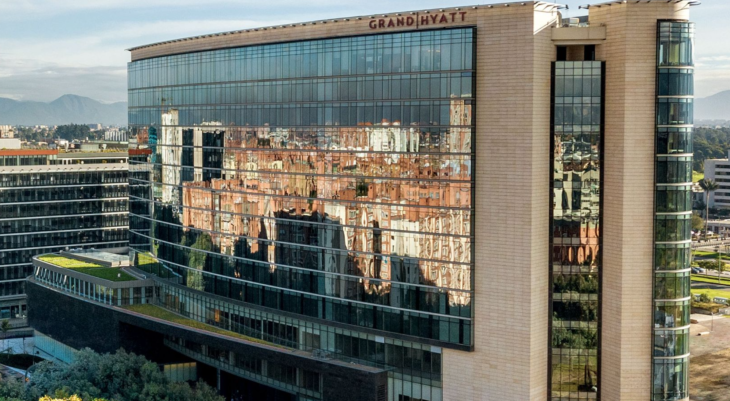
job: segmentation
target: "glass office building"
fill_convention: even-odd
[[[558,4],[536,1],[364,16],[212,34],[135,47],[128,69],[130,127],[140,149],[130,160],[130,253],[136,267],[158,280],[158,305],[181,315],[278,345],[283,351],[387,370],[387,388],[372,398],[402,401],[474,399],[618,400],[630,393],[638,399],[687,400],[686,304],[689,207],[684,167],[691,166],[692,63],[689,0],[617,2],[587,6],[589,17],[562,21]],[[234,375],[303,399],[325,399],[330,382],[316,370],[296,370],[284,358],[260,362],[277,369],[269,377],[256,361],[243,362]],[[202,363],[215,363],[196,342],[170,337],[165,345]],[[683,31],[676,50],[665,34]],[[642,361],[625,370],[626,359]],[[654,340],[653,358],[645,349]]]
[[[26,312],[25,291],[25,280],[32,272],[32,257],[38,254],[76,248],[117,248],[124,250],[128,243],[128,180],[126,163],[59,165],[58,150],[0,150],[0,318],[25,318]],[[78,153],[73,159],[83,159],[83,153]]]

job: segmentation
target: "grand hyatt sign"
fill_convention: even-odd
[[[465,21],[466,12],[445,12],[443,13],[436,13],[423,15],[409,16],[390,18],[374,19],[369,22],[370,29],[378,29],[400,27],[418,27],[433,26]]]

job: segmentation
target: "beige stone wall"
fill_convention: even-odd
[[[477,112],[476,163],[475,314],[474,353],[444,350],[444,400],[512,400],[547,400],[548,260],[550,89],[550,72],[555,53],[551,40],[551,25],[556,22],[557,13],[536,11],[531,7],[504,7],[495,12],[481,14],[477,24]]]
[[[683,19],[688,17],[686,2],[674,3],[661,2],[643,3],[630,2],[589,8],[590,24],[605,24],[607,31],[606,43],[597,47],[597,59],[606,61],[605,141],[604,172],[602,311],[602,352],[600,392],[603,401],[645,401],[650,399],[652,347],[652,281],[654,194],[656,32],[658,19]]]

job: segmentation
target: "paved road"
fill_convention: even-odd
[[[692,281],[691,284],[691,288],[694,289],[704,289],[721,290],[728,291],[730,294],[730,286],[717,284],[708,283],[702,282]]]

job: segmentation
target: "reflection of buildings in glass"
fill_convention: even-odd
[[[182,161],[182,129],[178,127],[179,119],[179,111],[175,109],[169,109],[168,111],[161,114],[161,125],[160,129],[158,147],[160,154],[162,189],[162,202],[179,204],[179,192],[178,187],[181,183],[181,170],[180,166]]]
[[[554,162],[554,180],[561,183],[553,188],[554,249],[553,262],[568,265],[587,265],[593,270],[597,269],[598,252],[600,191],[598,186],[600,169],[598,165],[599,156],[598,145],[585,140],[579,133],[575,135],[555,135]]]
[[[659,374],[674,358],[689,359],[681,352],[651,360],[645,346],[634,346],[670,334],[649,324],[653,309],[646,303],[646,291],[661,290],[645,277],[654,252],[673,258],[675,242],[653,249],[644,229],[631,231],[632,216],[649,216],[653,204],[617,191],[630,180],[624,172],[633,171],[638,186],[654,186],[655,172],[669,167],[645,146],[656,133],[639,122],[659,118],[670,124],[687,119],[663,117],[690,113],[690,93],[665,94],[656,101],[661,115],[634,105],[636,96],[648,100],[662,81],[634,86],[604,100],[612,125],[604,127],[603,64],[613,54],[647,55],[657,53],[654,35],[643,35],[633,26],[615,21],[638,21],[643,34],[658,18],[685,19],[687,2],[614,2],[612,7],[590,7],[591,19],[599,26],[593,31],[608,30],[627,34],[609,36],[598,43],[559,39],[595,27],[558,27],[533,31],[533,24],[518,24],[504,29],[527,53],[505,51],[504,39],[475,40],[474,25],[480,32],[497,32],[481,28],[507,15],[546,26],[558,21],[558,5],[515,3],[500,7],[469,8],[478,17],[460,25],[401,27],[408,32],[372,31],[382,19],[358,29],[355,20],[305,27],[315,38],[262,44],[263,30],[134,48],[130,65],[130,124],[134,127],[151,126],[157,87],[170,92],[178,102],[183,149],[180,215],[161,213],[155,226],[167,223],[151,240],[162,245],[151,249],[161,262],[180,273],[191,267],[189,237],[212,237],[206,262],[198,274],[204,285],[194,286],[223,299],[221,307],[202,306],[212,316],[224,316],[230,305],[268,315],[232,317],[230,328],[245,320],[250,327],[292,326],[271,337],[287,339],[287,348],[307,329],[312,343],[336,356],[375,363],[389,368],[386,399],[409,400],[541,397],[562,400],[616,399],[631,392],[631,398],[686,399],[687,390]],[[645,291],[616,291],[610,287],[603,298],[600,243],[612,250],[608,265],[616,282],[637,282]],[[469,376],[469,387],[451,379],[471,362],[489,360],[488,374]],[[684,259],[657,265],[657,284],[666,277],[684,279]],[[605,189],[601,161],[602,139],[615,146],[638,137],[637,146],[607,153]],[[625,360],[600,350],[621,347],[621,354],[641,361],[641,373],[616,369]],[[496,336],[502,323],[491,314],[505,315],[525,336]],[[602,190],[607,189],[606,216],[621,235],[603,233],[600,224]],[[630,75],[652,77],[653,65],[627,58]],[[656,313],[661,324],[684,321],[673,304]],[[439,366],[427,376],[401,371],[396,365],[406,359],[412,366]],[[642,324],[623,323],[625,305],[639,303]],[[688,155],[666,156],[667,163],[692,163]],[[212,306],[214,297],[199,293],[190,297]],[[659,213],[657,223],[678,218],[670,211]],[[552,205],[543,205],[543,188],[551,191]],[[472,311],[473,291],[485,299]],[[599,381],[598,365],[621,379],[605,375]],[[661,34],[675,39],[677,26]],[[691,42],[676,43],[691,53]],[[440,369],[441,347],[444,351],[444,373]],[[327,330],[337,331],[335,339],[327,338]],[[294,27],[276,33],[285,38]],[[403,342],[403,348],[395,350],[391,342]],[[335,26],[353,28],[338,34]],[[514,374],[527,379],[514,384]]]

